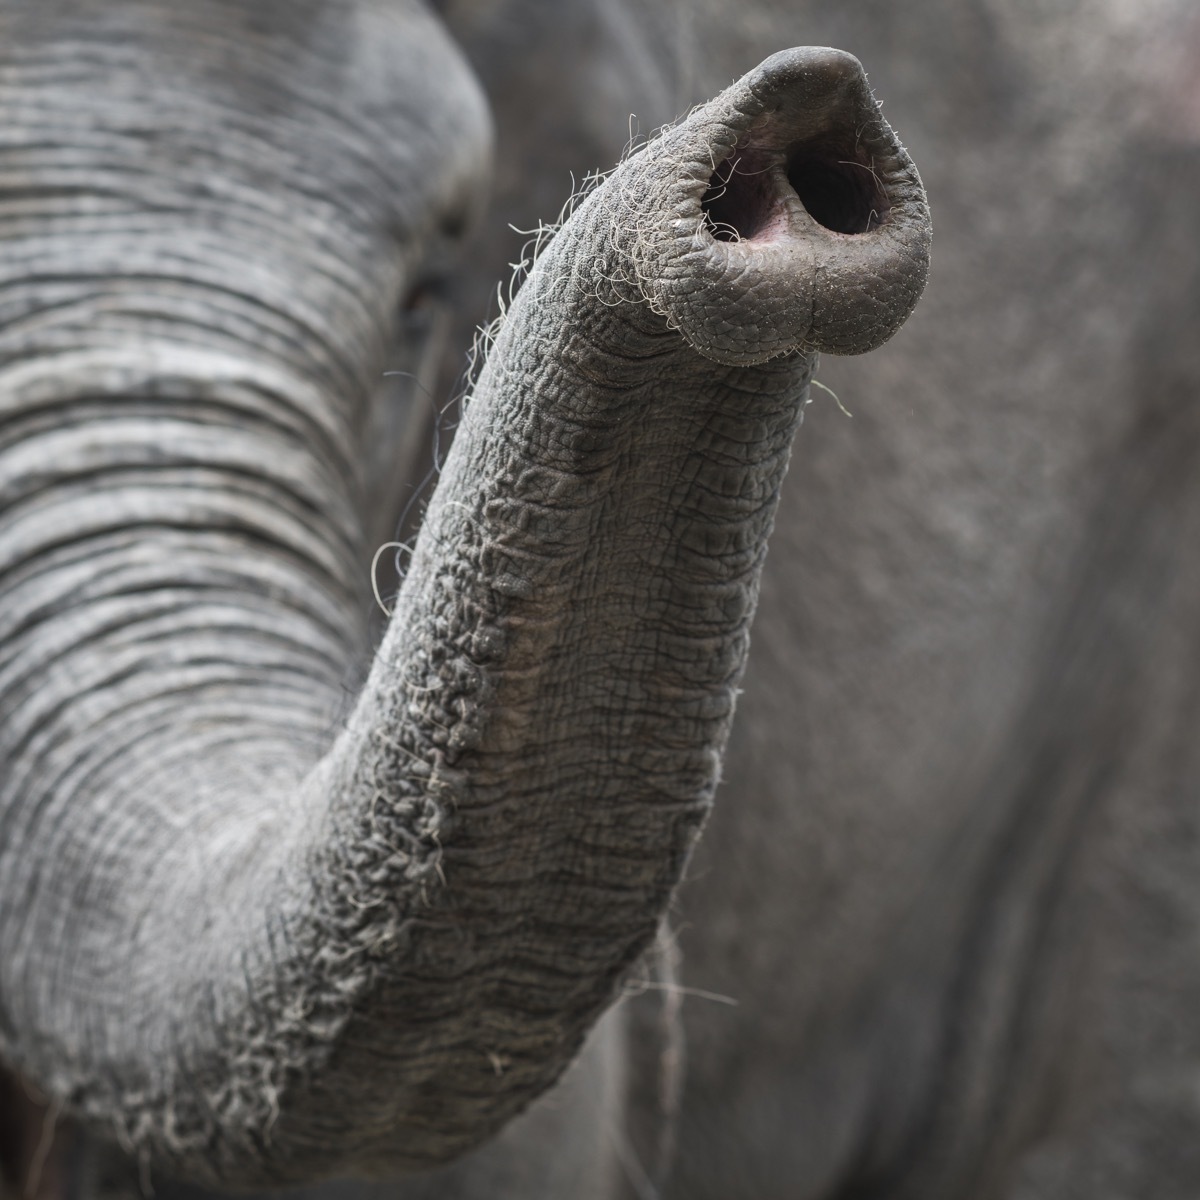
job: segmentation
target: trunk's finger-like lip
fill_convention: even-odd
[[[781,51],[665,136],[675,143],[656,159],[674,162],[676,172],[662,199],[666,218],[656,236],[642,236],[630,246],[646,299],[704,355],[728,364],[752,364],[795,350],[849,354],[870,351],[893,335],[915,306],[927,278],[931,233],[928,204],[916,169],[879,110],[857,58],[829,47]]]

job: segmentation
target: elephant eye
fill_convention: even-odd
[[[457,243],[465,236],[469,229],[471,223],[469,214],[465,207],[455,207],[444,215],[439,224],[439,232],[449,243]]]
[[[450,298],[451,284],[449,275],[439,271],[437,274],[419,275],[402,300],[400,306],[400,312],[407,315],[418,313],[434,305],[447,302]]]

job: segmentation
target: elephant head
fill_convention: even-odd
[[[414,547],[388,629],[354,698],[348,683],[369,655],[365,462],[370,398],[404,302],[473,211],[489,158],[487,117],[478,89],[433,17],[416,4],[75,4],[15,7],[0,20],[10,67],[1,84],[19,116],[3,150],[13,168],[0,347],[0,704],[0,1056],[68,1110],[110,1129],[134,1154],[200,1180],[242,1187],[443,1163],[490,1135],[557,1079],[654,931],[712,800],[743,666],[768,533],[817,352],[866,352],[897,330],[924,287],[930,228],[921,184],[850,55],[822,48],[781,52],[627,159],[591,191],[542,250],[490,344]]]

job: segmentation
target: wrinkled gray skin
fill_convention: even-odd
[[[484,96],[439,21],[418,1],[95,5],[39,2],[5,12],[8,202],[0,559],[0,880],[0,1045],[12,1106],[44,1097],[46,1136],[63,1116],[93,1142],[89,1184],[116,1146],[140,1177],[237,1190],[433,1170],[485,1145],[559,1080],[652,944],[717,787],[774,512],[818,352],[866,353],[898,330],[924,289],[931,232],[923,188],[850,54],[823,48],[779,52],[614,170],[541,252],[480,366],[380,642],[371,654],[367,605],[380,433],[372,395],[429,272],[467,223],[486,184],[491,134]],[[543,1162],[613,1191],[634,1055],[620,1026],[598,1035],[595,1072],[562,1136],[540,1138]],[[5,1156],[21,1190],[36,1191],[72,1169],[27,1119]],[[520,1193],[562,1190],[536,1172],[520,1129]],[[498,1162],[473,1185],[494,1193]]]
[[[819,373],[856,415],[848,421],[817,391],[781,502],[717,806],[668,913],[666,948],[633,969],[635,978],[694,990],[654,991],[612,1007],[567,1079],[487,1145],[446,1168],[399,1182],[312,1189],[341,1196],[998,1197],[1193,1197],[1200,1188],[1196,818],[1197,630],[1197,396],[1200,358],[1194,327],[1200,283],[1193,200],[1200,186],[1199,32],[1184,0],[1043,6],[994,0],[737,5],[737,26],[703,7],[663,6],[649,30],[621,6],[460,3],[443,14],[489,93],[496,126],[495,193],[455,295],[461,309],[519,253],[488,221],[531,225],[558,207],[567,174],[614,160],[631,109],[647,128],[682,111],[784,44],[839,44],[860,55],[921,168],[939,219],[932,288],[900,338],[861,361],[822,360]],[[351,353],[258,321],[243,348],[304,350],[327,383],[363,396],[376,385],[370,362],[408,365],[394,338],[431,324],[423,304],[399,319],[373,315]],[[60,1172],[92,1187],[135,1188],[137,1165],[92,1136]],[[258,221],[250,250],[331,255],[299,237],[302,222]],[[343,276],[313,266],[273,302],[302,314]],[[436,132],[417,173],[433,194],[450,144]],[[367,163],[388,164],[411,133],[373,131]],[[94,303],[61,335],[69,347],[98,322]],[[145,333],[146,314],[132,303],[103,310]],[[158,1194],[196,1194],[150,1164]],[[383,265],[366,246],[353,261],[360,281]],[[331,574],[343,591],[365,577],[358,561]],[[238,341],[234,312],[204,328]],[[391,410],[402,424],[428,401],[401,399]],[[215,214],[229,194],[193,185]]]

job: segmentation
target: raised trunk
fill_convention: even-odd
[[[591,194],[540,258],[496,337],[428,512],[391,623],[352,714],[326,750],[325,725],[358,613],[342,584],[354,538],[318,498],[342,495],[319,452],[284,461],[280,436],[164,419],[147,434],[105,422],[126,471],[91,541],[81,494],[66,551],[33,521],[37,565],[8,570],[0,612],[20,614],[6,635],[3,805],[0,809],[0,1050],[46,1092],[93,1119],[113,1122],[133,1150],[193,1174],[240,1186],[443,1161],[485,1137],[556,1079],[652,934],[713,796],[742,668],[767,536],[816,351],[861,352],[887,339],[924,286],[929,224],[917,174],[873,105],[856,60],[832,50],[781,53],[628,161]],[[80,478],[112,458],[92,442],[67,441],[51,472]],[[43,460],[20,462],[5,485],[18,505],[34,504]],[[38,615],[70,587],[81,601],[69,620]],[[152,529],[114,536],[113,504]],[[168,455],[152,493],[141,482],[149,460]]]

